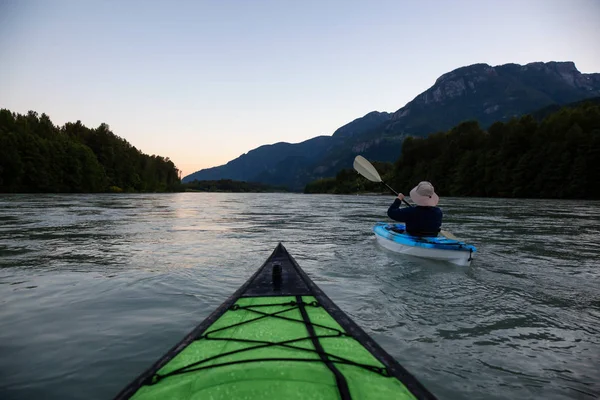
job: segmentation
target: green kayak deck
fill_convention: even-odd
[[[432,395],[330,300],[303,271],[280,243],[272,254],[257,272],[236,292],[170,351],[117,395],[116,399],[287,399],[435,399]]]

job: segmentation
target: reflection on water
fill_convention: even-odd
[[[334,301],[440,398],[465,399],[543,398],[547,399],[592,398],[599,396],[600,334],[600,202],[482,199],[442,199],[446,229],[479,248],[471,268],[396,255],[378,247],[371,230],[374,223],[383,219],[391,198],[376,196],[339,196],[283,194],[188,194],[88,195],[12,195],[0,197],[0,398],[108,399],[194,327],[249,277],[280,241]]]

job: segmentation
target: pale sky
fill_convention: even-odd
[[[119,135],[146,153],[170,157],[185,175],[202,168],[220,165],[260,145],[283,141],[295,143],[320,135],[331,135],[337,128],[373,110],[393,112],[431,86],[441,74],[462,66],[481,62],[493,65],[539,61],[573,61],[581,72],[600,72],[600,0],[502,0],[405,1],[249,0],[178,1],[0,0],[0,107],[24,114],[29,110],[47,113],[56,125],[80,119],[89,128],[105,122]]]

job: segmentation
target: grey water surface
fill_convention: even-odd
[[[470,268],[393,254],[377,245],[371,230],[375,221],[385,221],[390,196],[342,196],[286,194],[224,194],[186,193],[178,194],[64,195],[0,195],[0,399],[109,399],[171,347],[238,288],[259,267],[280,240],[314,281],[352,318],[440,399],[591,399],[600,397],[600,202],[445,198],[440,202],[445,215],[444,228],[479,248]]]

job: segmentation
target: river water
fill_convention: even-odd
[[[186,334],[246,280],[281,241],[313,280],[355,321],[440,399],[591,399],[600,397],[600,202],[443,198],[440,204],[445,214],[444,228],[479,248],[470,268],[393,254],[377,245],[371,230],[375,221],[384,221],[391,197],[282,194],[222,194],[186,193],[178,194],[86,195],[0,195],[0,399],[109,399]]]

